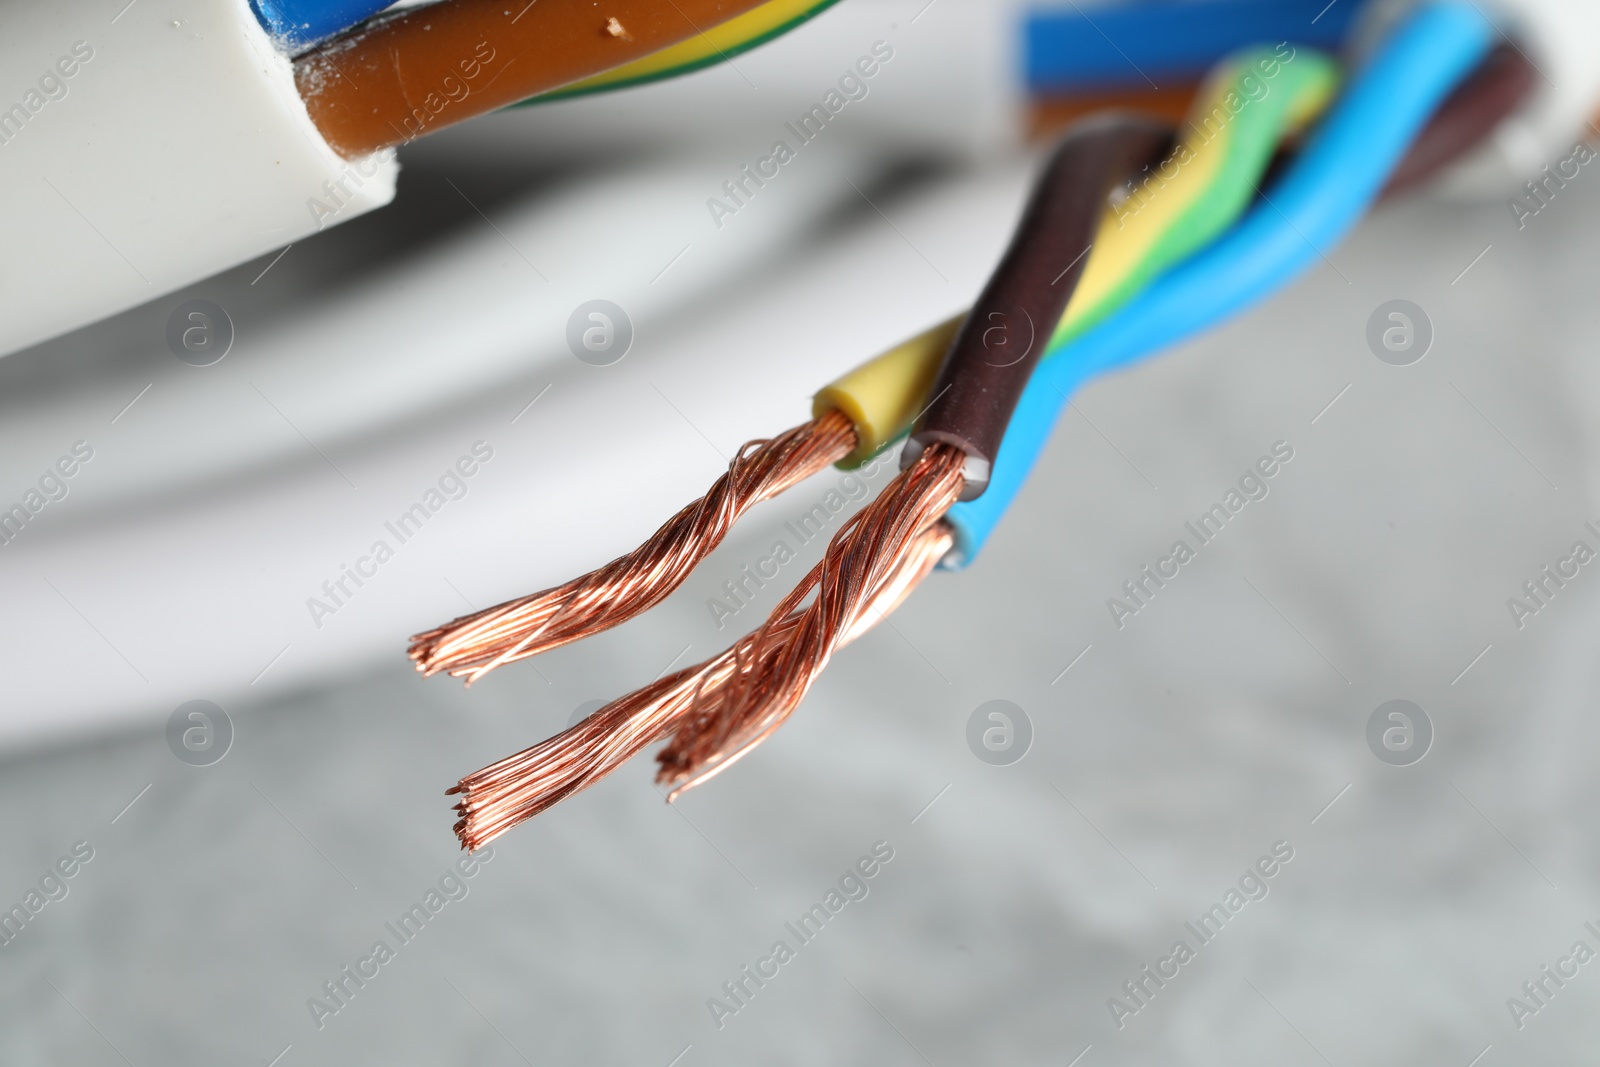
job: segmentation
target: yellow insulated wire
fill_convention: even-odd
[[[843,413],[854,423],[858,438],[857,448],[838,465],[847,468],[860,465],[907,430],[925,404],[945,351],[950,347],[966,315],[962,314],[941,323],[852,370],[819,391],[813,398],[813,413],[816,418],[834,409]]]
[[[1077,289],[1052,339],[1045,358],[1134,296],[1152,277],[1214,239],[1244,211],[1279,141],[1317,118],[1333,98],[1338,70],[1330,58],[1309,50],[1292,51],[1286,62],[1275,49],[1244,52],[1220,64],[1194,101],[1187,133],[1164,165],[1158,187],[1137,189],[1128,200],[1107,210]],[[838,409],[856,424],[859,447],[839,465],[856,466],[907,431],[928,400],[927,394],[964,314],[934,326],[833,381],[813,397],[814,416]],[[1271,80],[1283,77],[1275,94]]]
[[[1143,190],[1134,190],[1123,202],[1108,211],[1099,228],[1086,266],[1052,341],[1057,342],[1081,331],[1093,312],[1105,313],[1103,306],[1150,254],[1162,235],[1210,188],[1222,166],[1227,143],[1194,152],[1187,138],[1176,147],[1166,166],[1189,156],[1187,164],[1176,169],[1175,176],[1159,188],[1159,195],[1141,196]],[[1215,97],[1226,91],[1225,86],[1234,80],[1233,64],[1226,63],[1213,72],[1197,96],[1191,112],[1203,114]]]

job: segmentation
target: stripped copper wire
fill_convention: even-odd
[[[408,653],[419,671],[429,676],[444,670],[471,683],[500,665],[527,658],[619,625],[663,601],[723,539],[740,517],[754,505],[779,494],[848,455],[858,444],[854,426],[843,413],[832,411],[774,437],[746,442],[707,493],[675,514],[640,547],[591,572],[563,584],[468,615],[412,638]]]
[[[603,778],[647,746],[672,731],[686,716],[716,707],[728,681],[737,671],[750,668],[749,648],[755,633],[714,658],[673,674],[625,696],[558,735],[465,777],[449,793],[461,796],[455,807],[460,816],[454,828],[464,848],[477,849],[515,826]],[[892,611],[908,596],[949,550],[954,536],[947,526],[939,522],[920,533],[902,559],[864,602],[845,632],[841,644],[854,639]],[[799,619],[799,604],[818,586],[823,568],[819,563],[773,613],[790,621],[789,631]],[[779,635],[786,630],[781,623],[771,629]],[[768,644],[768,655],[781,641]]]
[[[920,565],[924,544],[918,539],[955,503],[963,488],[966,454],[953,446],[937,444],[928,447],[913,465],[902,471],[882,493],[835,534],[820,565],[815,600],[794,618],[774,612],[763,626],[738,644],[742,668],[723,683],[716,702],[702,704],[678,726],[670,743],[658,754],[658,781],[673,788],[673,797],[710,779],[771,735],[792,714],[837,649],[851,636],[853,626],[870,608],[870,601],[911,564]]]

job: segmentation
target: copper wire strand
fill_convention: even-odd
[[[752,664],[748,651],[757,634],[748,635],[729,649],[699,665],[682,670],[623,697],[560,734],[465,777],[448,793],[458,795],[456,833],[464,848],[475,849],[611,773],[644,748],[667,734],[689,714],[715,707],[729,678]],[[953,531],[941,522],[924,530],[853,619],[841,643],[854,639],[891,612],[918,586],[953,544]],[[823,570],[819,563],[773,612],[789,621],[789,633],[800,616],[799,605],[818,585]],[[786,630],[779,624],[768,631],[780,635]]]
[[[833,411],[772,438],[747,442],[704,496],[681,509],[638,548],[589,573],[552,588],[461,617],[445,625],[413,637],[408,654],[425,676],[446,671],[470,684],[497,667],[545,652],[616,626],[653,607],[675,590],[752,506],[777,495],[844,458],[857,447],[855,426],[840,412]]]
[[[953,446],[933,445],[832,538],[821,565],[815,600],[793,620],[775,613],[740,646],[750,665],[723,684],[715,704],[687,717],[658,756],[660,783],[672,787],[673,797],[706,781],[770,736],[794,711],[872,600],[918,552],[918,536],[939,520],[962,492],[965,454]]]

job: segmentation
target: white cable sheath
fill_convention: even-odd
[[[60,2],[0,0],[0,202],[6,205],[4,240],[0,242],[0,355],[130,307],[391,201],[398,165],[389,157],[346,162],[329,148],[313,126],[295,89],[289,61],[276,51],[243,0],[75,0]]]
[[[1525,182],[1571,155],[1577,142],[1597,136],[1589,124],[1600,102],[1600,4],[1593,0],[1495,0],[1484,5],[1485,12],[1537,70],[1532,98],[1514,115],[1502,122],[1491,137],[1468,157],[1451,167],[1436,185],[1444,196],[1468,200],[1516,196]],[[1357,50],[1381,37],[1382,29],[1419,0],[1388,0],[1373,4],[1364,15],[1357,34]]]
[[[1600,98],[1600,5],[1591,0],[1501,0],[1492,14],[1499,26],[1518,43],[1538,71],[1532,100],[1517,114],[1501,124],[1487,144],[1450,174],[1441,191],[1451,195],[1514,196],[1525,182],[1572,154],[1575,144],[1595,136],[1588,124]]]

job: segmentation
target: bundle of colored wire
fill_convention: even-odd
[[[1023,484],[1072,390],[1087,378],[1152,353],[1208,327],[1265,298],[1326,255],[1371,206],[1428,119],[1488,54],[1495,30],[1469,0],[1433,0],[1418,7],[1383,42],[1265,202],[1222,239],[1163,276],[1112,317],[1044,361],[1017,407],[985,497],[953,508],[949,518],[958,538],[945,567],[962,567],[974,558]]]
[[[953,506],[947,516],[956,541],[942,562],[953,567],[971,559],[1018,488],[1067,394],[1083,377],[1141,355],[1244,304],[1278,276],[1289,278],[1317,253],[1315,245],[1296,252],[1283,230],[1304,242],[1330,243],[1359,217],[1413,138],[1418,172],[1432,171],[1479,139],[1521,96],[1506,87],[1528,79],[1495,56],[1454,93],[1450,91],[1487,49],[1487,24],[1464,4],[1447,0],[1425,6],[1392,35],[1303,155],[1294,162],[1270,201],[1218,244],[1154,283],[1150,290],[1075,341],[1055,348],[1026,388],[1000,450],[952,447],[962,433],[922,440],[921,484],[898,481],[839,533],[823,561],[762,628],[713,660],[622,698],[567,732],[461,781],[462,841],[472,848],[604,775],[658,737],[675,734],[661,754],[661,779],[680,790],[698,784],[738,758],[781,724],[842,638],[859,634],[920,582],[929,532],[949,533],[938,516],[966,483],[962,469],[981,475],[985,451],[993,460],[988,495]],[[880,414],[928,392],[902,386],[928,367],[926,334],[843,378],[818,396],[818,411],[843,410],[855,421],[858,459],[893,437],[905,421]],[[993,393],[968,388],[966,407],[983,415]],[[1364,138],[1365,125],[1386,105],[1395,109]],[[889,573],[902,581],[890,603],[882,593]],[[1448,92],[1449,100],[1419,137],[1418,128]],[[1265,224],[1270,211],[1284,213],[1276,230]],[[815,588],[818,599],[804,611],[797,607]],[[1196,312],[1210,299],[1218,305],[1206,315]],[[934,389],[936,403],[950,390]],[[1460,132],[1476,124],[1474,138]]]
[[[545,92],[559,89],[643,58],[701,34],[764,5],[762,0],[612,0],[602,9],[591,0],[547,0],[513,5],[499,0],[450,0],[375,19],[295,60],[295,80],[310,117],[329,144],[346,158],[357,158]]]
[[[1027,359],[998,363],[989,358],[998,346],[985,342],[997,319],[1002,327],[1031,319],[1027,309],[1045,283],[1044,264],[1026,256],[1027,238],[1050,232],[1046,225],[1026,225],[955,344],[935,385],[935,396],[913,432],[902,457],[903,473],[870,508],[883,526],[932,521],[953,489],[939,480],[959,458],[964,474],[959,495],[967,512],[982,508],[992,465],[1025,377],[1011,373]],[[829,545],[817,599],[803,614],[772,664],[730,684],[709,724],[702,715],[685,721],[661,755],[662,778],[681,787],[705,780],[764,738],[794,710],[837,647],[841,624],[854,617],[853,585],[891,563],[899,546],[890,538],[875,539],[871,526],[859,525],[840,532]],[[1322,215],[1305,218],[1306,228],[1285,224],[1308,199],[1298,170],[1277,191],[1291,206],[1273,205],[1274,226],[1317,234],[1349,227],[1381,189],[1386,176],[1449,91],[1482,59],[1490,43],[1486,21],[1443,3],[1413,15],[1306,153],[1312,167],[1347,134],[1349,108],[1361,109],[1389,64],[1412,75],[1411,93],[1383,97],[1410,120],[1392,125],[1387,140],[1380,133],[1376,148],[1383,165],[1344,176],[1347,207],[1321,202]],[[1064,357],[1040,373],[1046,389],[1080,371],[1081,363]],[[758,630],[748,654],[761,665],[768,638]],[[1273,264],[1279,277],[1292,277],[1300,265],[1289,257]],[[1407,50],[1412,41],[1428,41],[1431,63]],[[1132,319],[1148,301],[1139,300],[1124,312]],[[1239,227],[1248,241],[1256,215]],[[1371,152],[1374,138],[1369,130],[1364,143]],[[1210,263],[1218,276],[1233,273]]]
[[[562,735],[460,781],[457,834],[472,848],[606,774],[645,745],[676,728],[672,743],[663,751],[661,779],[679,790],[697,784],[732,763],[780,725],[800,699],[831,652],[887,612],[925,575],[948,544],[948,531],[935,523],[968,482],[962,469],[982,467],[959,448],[930,438],[916,463],[847,523],[821,563],[758,630],[715,659],[616,701]],[[1085,257],[1069,250],[1086,246],[1111,188],[1156,159],[1171,140],[1170,131],[1140,119],[1122,118],[1091,122],[1066,139],[1047,168],[1013,244],[981,301],[975,324],[992,313],[1051,323],[1061,318]],[[1003,432],[1006,409],[1020,393],[1040,344],[996,363],[991,332],[977,325],[957,335],[926,421],[937,433],[950,428],[974,449],[992,448]],[[814,589],[816,600],[807,610],[798,606]]]
[[[775,438],[745,443],[724,475],[705,496],[684,508],[639,548],[574,581],[462,617],[411,639],[410,656],[425,675],[445,671],[473,682],[492,669],[620,624],[659,602],[679,586],[749,508],[835,462],[859,464],[901,435],[928,401],[934,377],[961,324],[960,317],[938,325],[835,381],[816,394],[813,420]],[[1224,228],[1244,206],[1280,138],[1321,111],[1333,92],[1337,74],[1330,59],[1308,50],[1287,65],[1272,50],[1252,50],[1223,65],[1197,101],[1190,133],[1165,164],[1105,217],[1076,289],[1055,330],[1057,337],[1098,319],[1131,296],[1137,285]],[[1236,115],[1229,102],[1259,96],[1256,105]],[[1083,248],[1064,257],[1076,266]],[[1261,95],[1273,78],[1276,88]]]

